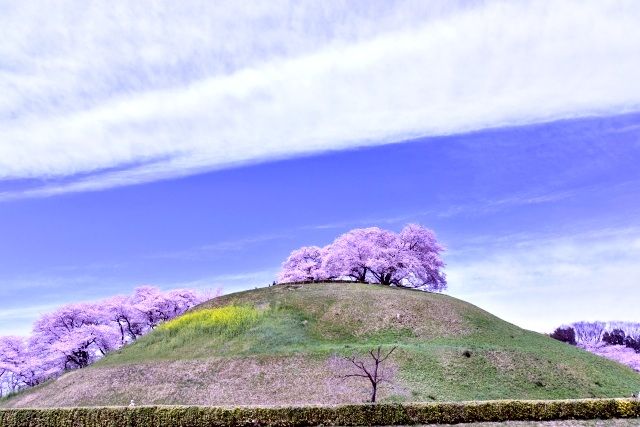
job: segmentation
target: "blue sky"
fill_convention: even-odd
[[[236,2],[159,2],[138,11],[136,5],[99,3],[89,6],[68,1],[44,15],[42,6],[0,2],[0,158],[0,334],[26,334],[34,317],[63,303],[129,292],[139,284],[223,289],[227,292],[271,283],[288,252],[302,245],[323,245],[350,228],[375,225],[398,230],[409,221],[433,228],[448,248],[446,258],[450,292],[523,327],[547,332],[561,323],[585,319],[638,321],[640,270],[640,46],[640,8],[636,2],[275,2],[243,8]]]

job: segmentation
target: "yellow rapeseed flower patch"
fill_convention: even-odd
[[[227,336],[232,336],[244,331],[253,325],[259,318],[260,312],[253,307],[229,305],[224,307],[218,308],[205,309],[189,312],[182,316],[160,325],[159,329],[172,333],[179,332],[193,332],[216,333]]]

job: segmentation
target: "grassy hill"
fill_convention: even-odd
[[[204,304],[88,368],[67,373],[58,379],[0,402],[0,406],[127,405],[132,398],[139,404],[205,404],[210,405],[341,403],[366,401],[369,393],[368,385],[360,379],[342,380],[331,361],[333,355],[363,354],[378,345],[399,347],[388,362],[396,371],[395,380],[380,390],[380,401],[431,401],[509,399],[541,399],[627,396],[640,389],[640,376],[629,368],[506,322],[468,303],[445,295],[363,284],[323,283],[298,286],[281,285],[227,295]]]

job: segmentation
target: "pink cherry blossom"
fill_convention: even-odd
[[[322,248],[315,246],[308,246],[293,251],[284,263],[282,271],[278,278],[280,282],[285,282],[308,281],[324,279],[326,276],[322,270],[322,261],[323,257]]]
[[[446,277],[443,271],[445,265],[441,257],[444,247],[437,242],[434,232],[417,224],[409,224],[399,234],[376,227],[352,230],[336,238],[334,242],[323,248],[315,246],[305,247],[295,250],[283,264],[279,277],[280,282],[312,280],[351,279],[355,281],[377,283],[390,286],[410,287],[433,291],[440,291],[446,289]]]
[[[182,314],[190,308],[204,301],[204,297],[192,290],[186,289],[163,291],[151,285],[136,288],[132,296],[116,296],[100,301],[65,305],[50,313],[44,314],[34,323],[32,337],[0,337],[0,395],[36,385],[67,370],[86,367],[107,354],[135,340],[159,324]]]

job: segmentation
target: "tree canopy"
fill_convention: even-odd
[[[131,296],[120,295],[100,301],[65,305],[52,312],[44,314],[34,323],[32,335],[28,337],[6,336],[0,337],[0,397],[5,393],[36,385],[67,370],[86,367],[108,353],[136,340],[162,322],[176,317],[204,300],[204,297],[189,289],[179,289],[166,292],[151,286],[137,287]]]
[[[279,282],[317,281],[348,278],[356,281],[403,287],[409,287],[432,291],[440,291],[446,289],[446,276],[443,271],[445,265],[441,257],[444,247],[439,244],[433,231],[417,224],[409,224],[402,229],[400,233],[396,233],[376,227],[354,229],[338,237],[330,244],[322,248],[315,246],[303,247],[293,251],[283,264],[279,277]]]

